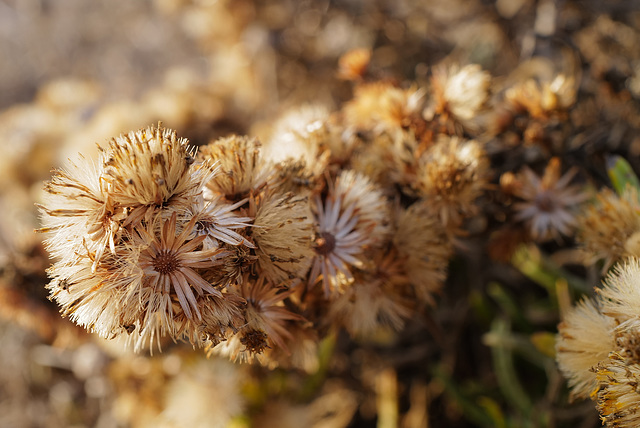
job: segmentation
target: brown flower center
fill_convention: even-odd
[[[535,204],[541,211],[546,212],[552,212],[556,210],[556,202],[553,197],[549,192],[545,191],[535,196]]]
[[[153,268],[158,272],[162,274],[169,274],[177,270],[180,266],[179,261],[175,253],[168,250],[163,250],[154,257],[152,261]]]
[[[267,339],[267,334],[260,330],[250,329],[244,333],[240,340],[240,341],[250,353],[261,354],[265,348],[268,348]]]
[[[317,253],[321,255],[327,255],[332,252],[335,248],[336,244],[336,239],[331,233],[327,232],[321,232],[319,237],[316,238],[314,248]]]

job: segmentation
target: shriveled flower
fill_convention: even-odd
[[[614,332],[617,323],[612,317],[602,314],[596,302],[590,299],[582,299],[566,316],[558,326],[559,332],[556,343],[556,358],[560,369],[568,381],[573,397],[586,398],[593,392],[596,386],[596,374],[590,369],[606,358],[615,347]]]
[[[450,117],[468,127],[475,127],[472,121],[481,111],[488,101],[491,78],[489,73],[482,70],[478,64],[471,64],[461,67],[456,64],[448,67],[444,66],[437,67],[433,70],[432,85],[435,101],[434,113]]]
[[[194,232],[198,235],[205,236],[203,244],[206,249],[219,247],[221,242],[234,246],[245,245],[251,248],[256,248],[248,239],[236,231],[251,226],[252,218],[244,216],[239,216],[234,212],[246,203],[248,199],[241,200],[234,204],[228,204],[222,201],[222,195],[215,195],[212,200],[197,199],[191,209],[191,215],[197,217],[198,221],[195,224]]]
[[[552,114],[564,111],[573,105],[576,98],[577,86],[574,78],[561,74],[555,77],[553,81],[548,81],[539,83],[534,80],[528,80],[523,83],[518,84],[506,91],[505,98],[510,109],[516,112],[525,111],[532,117],[538,119],[548,119]]]
[[[637,318],[640,305],[640,288],[638,284],[640,280],[640,259],[633,257],[615,267],[603,281],[603,287],[596,289],[601,301],[601,312],[606,315],[614,318],[620,323]]]
[[[250,234],[256,246],[257,261],[263,275],[277,283],[303,277],[309,269],[313,252],[312,246],[313,228],[313,221],[308,198],[290,193],[284,194],[268,191],[255,200],[251,201],[250,215],[255,216],[254,225],[250,230]]]
[[[515,218],[526,223],[532,238],[537,241],[545,241],[553,238],[559,239],[560,235],[570,235],[576,225],[575,210],[577,205],[585,200],[588,196],[581,186],[573,186],[569,184],[577,172],[576,168],[571,169],[560,177],[561,165],[559,158],[552,158],[549,162],[542,177],[535,174],[532,170],[525,166],[518,175],[518,184],[514,189],[514,194],[525,201],[514,204],[517,213]]]
[[[96,165],[81,156],[76,163],[70,162],[67,168],[57,170],[51,181],[46,183],[43,204],[39,206],[42,216],[43,227],[38,231],[49,234],[45,243],[51,255],[62,263],[73,264],[77,254],[85,254],[93,260],[92,270],[95,270],[107,247],[115,255],[115,244],[121,225],[128,214],[114,202],[105,183],[101,178],[102,170]]]
[[[211,163],[205,162],[195,166],[195,151],[187,146],[187,140],[178,138],[175,131],[158,126],[148,128],[112,139],[101,155],[105,171],[100,177],[106,181],[109,193],[114,203],[120,206],[134,209],[127,218],[126,223],[136,225],[148,210],[152,211],[158,206],[169,206],[185,208],[189,207],[193,198],[201,192],[204,183],[216,173]]]
[[[285,183],[281,191],[291,190],[291,185],[301,181],[309,181],[309,187],[314,187],[316,181],[320,179],[328,164],[330,153],[326,150],[331,146],[341,146],[342,141],[340,135],[329,123],[329,112],[325,107],[316,105],[308,105],[294,109],[279,119],[274,126],[272,134],[265,144],[264,151],[265,158],[277,164],[281,164],[281,176],[283,169],[291,175],[282,177],[295,183]],[[286,165],[295,166],[299,169],[286,168]]]
[[[239,136],[231,136],[226,138],[222,138],[200,148],[199,156],[207,162],[216,164],[219,169],[219,173],[206,182],[206,195],[208,199],[213,199],[217,195],[223,195],[228,201],[236,202],[249,196],[251,192],[256,193],[263,189],[272,174],[272,168],[262,155],[260,142],[254,138]]]
[[[343,112],[346,124],[358,130],[374,131],[375,133],[390,132],[394,134],[401,134],[408,129],[419,139],[426,130],[426,123],[422,116],[426,91],[415,87],[404,89],[400,88],[389,82],[379,81],[360,85],[355,88],[354,98],[343,107]]]
[[[476,200],[481,196],[488,185],[490,170],[488,157],[480,144],[474,140],[465,141],[457,137],[443,137],[436,144],[424,153],[419,162],[419,168],[414,186],[418,194],[424,198],[428,199],[433,210],[438,213],[443,224],[448,225],[458,225],[464,217],[471,216],[477,212]]]
[[[344,292],[344,288],[354,281],[350,266],[358,268],[363,266],[362,256],[365,249],[373,245],[380,245],[384,240],[389,229],[389,211],[386,200],[381,192],[365,177],[352,171],[342,171],[324,202],[317,194],[314,200],[314,210],[317,220],[317,227],[314,248],[316,254],[309,277],[309,286],[314,285],[321,275],[324,289],[326,295]]]
[[[336,323],[342,324],[353,337],[372,337],[378,330],[386,328],[397,331],[403,327],[404,321],[410,317],[412,305],[408,297],[408,291],[409,280],[405,273],[403,264],[396,252],[384,249],[376,252],[373,261],[374,268],[371,272],[362,271],[355,274],[355,281],[345,292],[330,302],[327,320]]]
[[[196,216],[178,233],[176,229],[176,213],[174,212],[169,220],[165,221],[162,227],[160,237],[156,236],[153,224],[144,228],[136,228],[138,245],[142,247],[137,263],[142,271],[142,276],[140,284],[135,284],[132,291],[141,292],[147,288],[162,296],[158,310],[164,310],[172,315],[171,300],[173,296],[177,297],[181,307],[189,319],[202,318],[196,299],[194,291],[199,295],[210,294],[217,297],[222,297],[221,292],[206,281],[193,269],[198,268],[207,268],[219,263],[215,258],[221,251],[218,247],[205,250],[197,250],[206,238],[202,235],[188,240],[197,220]],[[135,290],[135,285],[140,286],[140,290]],[[147,311],[155,309],[150,305]]]
[[[255,357],[259,357],[269,348],[277,347],[282,350],[288,351],[286,341],[293,338],[285,327],[287,321],[302,321],[303,317],[290,311],[283,305],[283,301],[293,293],[294,289],[284,290],[280,286],[271,282],[263,276],[257,279],[253,278],[245,278],[240,287],[239,294],[247,303],[244,314],[246,322],[235,336],[213,348],[213,352],[228,356],[235,361],[252,361]],[[262,362],[266,362],[263,358]]]
[[[640,204],[637,191],[630,187],[625,190],[624,194],[620,196],[610,189],[604,189],[598,193],[595,203],[587,205],[582,213],[577,219],[578,234],[577,239],[581,243],[586,257],[585,262],[590,264],[600,260],[604,260],[603,270],[607,270],[613,263],[623,258],[634,256],[640,256]]]
[[[403,262],[405,270],[410,281],[414,286],[417,297],[422,301],[428,303],[434,303],[433,294],[439,291],[446,279],[449,260],[453,253],[452,245],[436,214],[431,209],[428,201],[418,201],[406,209],[402,209],[397,215],[396,228],[393,239],[393,243],[398,252],[400,258]]]
[[[610,354],[608,359],[598,364],[594,369],[595,375],[597,379],[598,389],[594,391],[594,397],[601,420],[604,426],[612,428],[632,428],[640,425],[640,413],[638,409],[640,405],[640,391],[637,387],[640,383],[640,362],[614,352]]]

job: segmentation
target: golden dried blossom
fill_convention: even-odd
[[[293,289],[283,290],[282,286],[272,283],[263,276],[257,279],[253,278],[245,278],[240,286],[239,294],[247,303],[244,313],[245,323],[237,334],[213,348],[213,352],[228,356],[235,361],[252,361],[256,356],[260,359],[265,350],[276,347],[288,352],[287,341],[293,337],[286,327],[286,321],[302,321],[303,317],[290,311],[284,306],[283,301],[293,293]],[[266,358],[261,361],[266,363]]]
[[[533,239],[539,241],[545,241],[553,238],[557,239],[562,235],[570,235],[576,225],[575,208],[588,197],[581,186],[573,186],[569,184],[577,172],[577,169],[573,168],[560,177],[561,165],[559,158],[552,158],[549,162],[542,177],[535,174],[532,170],[525,166],[518,175],[518,184],[514,189],[514,194],[525,201],[514,204],[514,208],[517,210],[516,219],[525,222]]]
[[[559,332],[556,343],[556,358],[560,369],[568,380],[572,396],[576,397],[585,398],[589,396],[596,386],[596,376],[590,369],[600,362],[606,359],[615,346],[614,333],[616,322],[612,317],[602,314],[596,302],[590,299],[584,299],[572,309],[558,326]]]
[[[487,187],[490,171],[488,158],[485,151],[479,143],[473,140],[466,141],[455,137],[443,137],[420,158],[416,181],[413,185],[420,196],[429,200],[431,207],[440,217],[443,224],[448,225],[458,225],[464,217],[471,216],[477,212],[476,200],[482,195]]]
[[[385,131],[395,133],[401,133],[405,130],[411,130],[415,134],[421,134],[425,127],[425,122],[422,116],[422,110],[424,106],[425,90],[414,87],[407,89],[400,88],[389,82],[380,81],[361,85],[356,87],[353,99],[342,108],[346,124],[359,130],[373,131],[377,133]]]
[[[389,231],[390,215],[387,201],[381,192],[365,177],[353,171],[343,171],[332,188],[324,201],[317,194],[314,200],[314,210],[317,221],[316,237],[314,247],[316,253],[309,277],[309,285],[312,286],[321,277],[326,296],[344,292],[345,287],[354,281],[349,265],[358,268],[363,266],[362,256],[365,249],[371,246],[382,245]]]
[[[251,215],[255,217],[254,225],[249,232],[256,246],[255,254],[262,273],[273,282],[278,283],[296,278],[304,277],[310,266],[313,254],[312,244],[313,230],[313,221],[308,198],[290,193],[283,194],[268,191],[257,200],[252,200]]]
[[[607,269],[615,262],[623,258],[634,256],[640,256],[640,203],[636,189],[627,188],[621,197],[609,189],[604,189],[598,193],[595,203],[587,205],[577,220],[578,233],[577,238],[582,245],[586,257],[585,262],[590,264],[602,259],[604,263],[603,269]]]
[[[428,201],[418,201],[406,209],[402,209],[396,220],[396,228],[393,239],[393,243],[399,254],[399,258],[403,261],[405,270],[410,281],[414,286],[417,297],[424,302],[433,303],[433,294],[439,291],[447,276],[447,271],[449,260],[453,253],[453,249],[450,241],[436,214],[431,209]]]
[[[592,393],[602,422],[606,427],[615,428],[632,428],[640,425],[640,413],[638,409],[640,405],[640,391],[637,387],[640,383],[640,361],[627,358],[613,351],[608,359],[598,364],[594,368],[595,375],[597,380],[598,388]]]
[[[640,280],[640,259],[633,257],[620,264],[616,265],[603,281],[603,287],[596,289],[601,301],[601,312],[606,315],[614,318],[620,323],[637,318],[640,305],[640,289],[637,285]]]
[[[200,156],[207,162],[216,164],[219,169],[219,173],[206,182],[206,195],[209,200],[218,195],[223,195],[228,201],[236,202],[260,191],[267,183],[272,173],[271,167],[263,157],[260,142],[253,138],[237,136],[225,137],[200,148]]]
[[[412,303],[406,296],[409,282],[408,278],[404,271],[404,264],[396,251],[378,250],[373,258],[373,268],[371,272],[364,271],[355,273],[355,282],[340,295],[329,303],[328,320],[343,325],[352,336],[359,337],[372,337],[379,329],[388,328],[397,331],[404,327],[404,321],[411,316]]]
[[[528,80],[523,83],[518,84],[506,91],[505,98],[508,104],[508,108],[516,112],[525,111],[532,117],[538,119],[547,119],[554,113],[565,111],[574,104],[576,98],[577,86],[574,78],[561,74],[555,77],[553,81],[548,81],[539,83],[534,80]]]
[[[126,217],[126,212],[115,204],[105,183],[101,178],[101,169],[81,156],[76,163],[70,162],[67,168],[57,170],[51,180],[44,185],[45,193],[41,207],[43,228],[38,231],[48,234],[45,244],[51,255],[58,260],[68,260],[71,264],[78,253],[87,254],[93,261],[93,270],[108,247],[113,255],[115,251],[115,243],[122,223]]]
[[[195,166],[195,151],[189,148],[186,139],[177,138],[176,132],[159,126],[144,129],[121,136],[110,141],[108,146],[101,154],[104,171],[101,177],[105,182],[114,205],[134,209],[128,217],[126,223],[136,225],[146,212],[160,206],[165,207],[170,206],[184,208],[189,207],[193,198],[202,192],[203,183],[216,173],[214,168],[208,161]]]
[[[456,121],[468,127],[474,127],[473,120],[481,111],[488,101],[491,78],[489,73],[482,70],[478,64],[470,64],[463,67],[457,65],[436,67],[433,72],[432,85],[435,101],[434,113],[442,115],[450,116]]]

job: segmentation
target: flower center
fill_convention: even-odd
[[[153,268],[158,272],[162,274],[168,274],[175,271],[179,268],[180,264],[176,254],[168,250],[163,250],[154,258],[152,262]]]
[[[317,253],[321,255],[327,255],[332,252],[335,248],[336,244],[336,239],[331,233],[327,232],[321,232],[319,237],[316,238],[314,248]]]

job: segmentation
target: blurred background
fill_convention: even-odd
[[[601,104],[584,104],[585,117],[598,117],[593,110],[601,111],[607,125],[591,131],[592,145],[631,157],[638,154],[640,78],[640,8],[634,1],[474,0],[288,0],[268,1],[228,0],[0,0],[0,344],[0,427],[75,427],[212,426],[343,427],[600,426],[592,402],[569,403],[567,390],[553,360],[553,337],[559,317],[557,302],[548,295],[544,280],[527,277],[525,267],[515,263],[486,268],[481,261],[482,245],[471,238],[466,251],[452,262],[450,279],[433,312],[412,321],[398,337],[381,337],[372,343],[356,343],[338,334],[322,341],[317,361],[304,370],[271,370],[210,359],[184,345],[172,344],[160,355],[132,355],[113,343],[96,339],[59,316],[44,287],[49,260],[34,229],[39,227],[35,203],[51,170],[79,152],[90,158],[111,137],[161,121],[198,146],[230,133],[260,135],[278,115],[292,107],[312,103],[336,109],[352,96],[352,84],[338,77],[340,56],[357,47],[372,50],[370,67],[379,76],[405,85],[428,85],[432,65],[477,63],[494,76],[494,92],[528,76],[564,73],[581,81],[581,93],[599,97]],[[598,279],[580,270],[587,291]],[[490,281],[499,277],[506,286]]]

